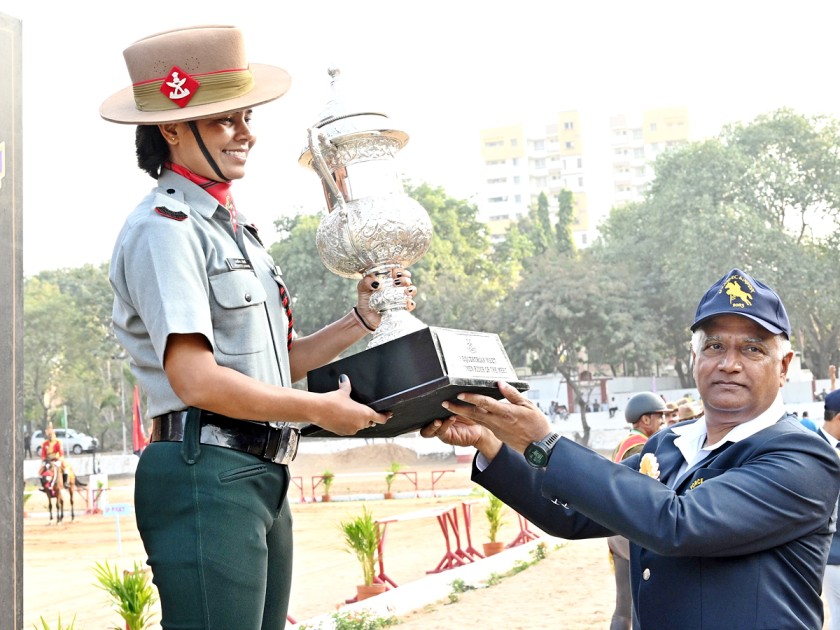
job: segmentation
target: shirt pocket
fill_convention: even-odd
[[[265,346],[266,315],[265,310],[266,292],[258,278],[249,270],[236,270],[209,277],[212,295],[211,306],[215,344],[218,350],[226,354],[247,354],[261,351]]]

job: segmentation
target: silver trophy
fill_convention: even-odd
[[[371,295],[370,306],[381,314],[381,321],[366,350],[308,372],[308,390],[322,393],[336,389],[340,374],[348,374],[352,385],[351,397],[379,411],[392,411],[390,422],[360,431],[355,437],[391,437],[417,429],[430,421],[446,415],[441,403],[466,390],[501,397],[495,382],[505,379],[523,392],[528,385],[518,380],[497,334],[426,326],[407,310],[404,288],[394,284],[390,270],[409,267],[426,253],[431,243],[432,227],[427,211],[415,200],[405,194],[394,159],[409,138],[404,131],[394,129],[386,115],[366,110],[350,111],[339,94],[339,70],[330,69],[333,95],[316,124],[307,130],[307,144],[298,161],[319,174],[329,213],[321,220],[316,239],[319,255],[327,268],[342,277],[356,278],[375,273],[382,287]],[[336,437],[313,424],[303,430],[304,435]]]
[[[418,202],[405,194],[396,166],[395,156],[408,141],[407,133],[393,128],[388,117],[381,113],[348,111],[339,92],[340,70],[330,69],[332,97],[316,125],[308,129],[308,145],[299,158],[300,164],[316,171],[322,181],[328,212],[319,225],[316,242],[320,257],[329,270],[342,277],[355,278],[375,273],[382,287],[371,295],[370,306],[381,314],[381,322],[368,344],[370,348],[423,328],[423,324],[407,310],[404,287],[395,286],[390,271],[398,267],[407,268],[426,253],[431,243],[432,225],[427,212]]]

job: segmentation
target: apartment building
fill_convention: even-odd
[[[612,161],[612,171],[613,207],[641,199],[654,177],[654,161],[663,152],[677,145],[688,142],[690,131],[688,112],[686,107],[647,110],[640,115],[633,117],[622,114],[610,117],[610,130]]]
[[[529,124],[522,123],[484,129],[480,133],[482,163],[482,185],[479,203],[479,219],[487,224],[493,241],[501,240],[511,223],[526,215],[541,193],[547,194],[551,210],[556,211],[558,194],[563,188],[572,192],[574,207],[573,239],[578,247],[587,247],[597,235],[597,222],[614,206],[640,199],[653,177],[652,162],[661,152],[678,143],[687,141],[689,133],[687,108],[650,109],[637,116],[615,115],[604,121],[600,129],[585,129],[580,111],[561,111],[549,123]]]

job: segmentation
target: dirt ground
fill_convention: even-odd
[[[290,469],[297,482],[291,491],[296,542],[290,614],[299,622],[329,612],[355,595],[355,585],[361,581],[361,571],[355,558],[344,550],[338,522],[361,512],[363,501],[347,499],[367,494],[365,503],[378,520],[397,514],[457,504],[470,499],[469,465],[453,458],[419,457],[412,451],[390,443],[365,446],[330,455],[300,455]],[[53,630],[57,629],[59,614],[65,627],[75,617],[75,630],[100,630],[120,625],[120,619],[104,592],[95,587],[93,564],[107,562],[124,570],[146,560],[132,514],[118,517],[84,514],[84,503],[77,500],[76,521],[55,526],[46,517],[46,500],[39,492],[27,504],[29,514],[24,520],[24,628],[41,627],[41,615]],[[604,541],[596,540],[551,546],[547,559],[491,587],[460,594],[457,602],[443,601],[427,606],[403,618],[399,628],[412,629],[458,628],[474,624],[495,628],[562,629],[607,628],[614,599],[613,580]],[[384,563],[385,573],[399,585],[422,578],[442,560],[446,550],[441,528],[434,516],[389,524],[387,532]],[[316,487],[317,502],[311,501],[313,479],[327,469],[336,474],[330,503],[320,501],[321,487]],[[132,503],[133,478],[111,479],[110,503]],[[487,540],[487,523],[479,504],[472,513],[471,539],[476,548]],[[405,466],[391,488],[398,496],[392,500],[383,500],[385,470],[396,460]],[[499,539],[511,542],[520,531],[517,516],[509,511]],[[429,496],[433,477],[439,497]],[[415,499],[414,472],[418,491],[425,496]],[[60,579],[61,589],[48,586]]]

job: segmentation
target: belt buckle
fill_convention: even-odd
[[[295,459],[299,442],[299,431],[292,427],[286,427],[280,428],[281,434],[277,451],[271,459],[272,463],[287,465]]]

